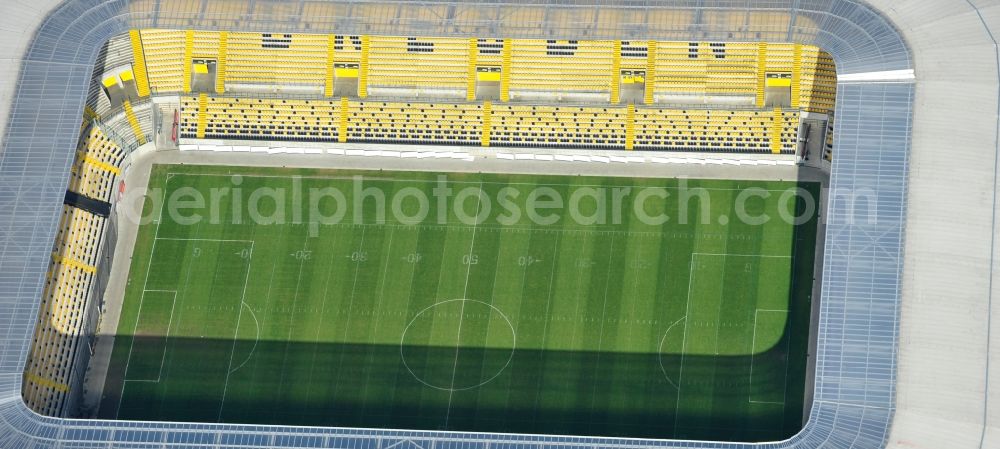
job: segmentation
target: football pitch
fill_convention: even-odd
[[[488,174],[448,174],[445,180],[434,173],[171,165],[156,165],[149,186],[189,206],[177,212],[165,201],[147,200],[130,267],[118,329],[99,414],[103,418],[665,438],[762,441],[787,438],[802,427],[818,205],[783,193],[799,188],[819,199],[818,183]],[[742,215],[771,217],[764,224],[735,218]],[[782,214],[806,217],[800,225],[779,218]],[[450,189],[445,202],[435,189]]]

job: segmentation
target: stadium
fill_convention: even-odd
[[[1000,51],[992,30],[1000,5],[968,1],[859,2],[851,0],[531,1],[105,0],[15,1],[1,5],[6,60],[0,181],[0,330],[0,448],[324,447],[341,449],[563,447],[983,448],[1000,446],[993,390],[991,327],[1000,141]]]

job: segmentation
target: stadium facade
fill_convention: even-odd
[[[456,29],[469,30],[467,37],[487,35],[522,37],[540,28],[560,37],[796,42],[820,46],[835,58],[841,79],[838,86],[836,136],[827,227],[814,400],[809,422],[797,436],[765,447],[880,447],[890,443],[906,444],[906,437],[890,438],[889,430],[896,409],[898,362],[913,360],[900,339],[900,313],[905,291],[903,266],[910,154],[915,132],[913,111],[921,70],[912,78],[916,55],[897,27],[877,8],[849,0],[693,1],[683,2],[629,1],[557,2],[476,2],[452,4],[457,18],[463,8],[496,9],[495,21],[460,24],[461,19],[419,21],[367,14],[379,8],[348,8],[338,17],[308,17],[310,32],[389,33],[417,36],[454,35]],[[70,1],[51,11],[38,28],[23,57],[12,96],[0,169],[0,229],[4,230],[0,255],[0,324],[4,349],[0,353],[0,447],[323,447],[380,449],[397,446],[465,448],[548,446],[685,447],[758,447],[746,444],[438,432],[76,420],[43,417],[32,412],[21,401],[22,374],[65,189],[96,55],[108,38],[133,28],[174,27],[217,29],[214,1]],[[629,24],[598,28],[592,23],[530,22],[505,13],[529,4],[554,9],[660,9],[686,12],[676,22]],[[250,1],[251,16],[228,30],[288,32],[303,30],[302,5],[309,2]],[[970,2],[953,24],[964,23],[963,35],[980,43],[989,14],[983,15]],[[870,201],[877,205],[875,221],[855,220],[855,205],[836,194],[861,190],[871,192]],[[941,5],[929,6],[916,2],[897,3],[894,8],[910,7],[908,29],[945,12]],[[963,425],[969,436],[989,423],[988,356],[979,394],[983,421]],[[995,134],[982,128],[965,136],[972,148],[992,140],[996,152]],[[989,354],[989,307],[970,336],[977,338],[984,329]],[[968,438],[969,447],[990,447],[986,430],[979,438]],[[932,402],[905,398],[919,408]],[[987,62],[994,57],[995,48],[980,55]],[[995,213],[985,241],[992,239]],[[992,261],[992,250],[979,264]],[[22,7],[17,2],[3,9]]]

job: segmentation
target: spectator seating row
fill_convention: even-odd
[[[619,89],[626,84],[642,83],[644,104],[735,104],[731,96],[762,108],[766,73],[792,74],[792,107],[821,113],[831,111],[836,91],[836,74],[832,58],[815,46],[784,43],[633,41],[417,37],[287,33],[259,33],[145,29],[137,33],[145,60],[152,92],[192,92],[192,75],[207,68],[192,61],[211,60],[217,61],[215,93],[224,93],[228,87],[240,86],[244,92],[291,89],[334,96],[333,80],[345,77],[358,84],[356,98],[377,97],[392,98],[429,96],[473,100],[477,83],[477,69],[500,75],[487,81],[500,83],[500,101],[533,101],[540,96],[600,105],[620,103]]]
[[[119,168],[125,158],[125,152],[107,137],[98,126],[91,126],[85,137],[81,140],[71,172],[69,190],[97,200],[109,202],[114,188],[113,181],[120,172]]]
[[[181,137],[215,139],[350,142],[445,143],[460,145],[569,147],[580,148],[779,153],[792,154],[797,150],[799,111],[778,109],[758,110],[674,109],[639,107],[602,107],[492,103],[412,103],[348,100],[319,100],[218,97],[202,95],[181,98]]]
[[[87,330],[85,324],[88,307],[94,306],[91,289],[97,270],[99,248],[104,232],[106,218],[69,204],[63,206],[56,237],[53,246],[49,270],[46,277],[30,353],[25,367],[23,397],[28,406],[39,413],[55,416],[62,416],[72,388],[73,360],[82,345],[87,344]],[[71,171],[68,190],[104,203],[110,201],[115,181],[126,153],[92,121],[86,121]]]
[[[45,282],[31,350],[25,367],[23,396],[28,406],[39,413],[55,416],[61,416],[71,387],[72,361],[79,345],[86,344],[84,320],[93,279],[96,272],[97,252],[104,229],[105,219],[87,211],[65,204],[53,249],[52,260]]]

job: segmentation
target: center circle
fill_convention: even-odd
[[[400,341],[400,354],[404,366],[417,381],[431,388],[447,391],[461,391],[479,387],[497,378],[510,363],[513,357],[516,341],[515,328],[499,308],[485,302],[469,299],[452,299],[433,304],[415,314],[404,329]]]

